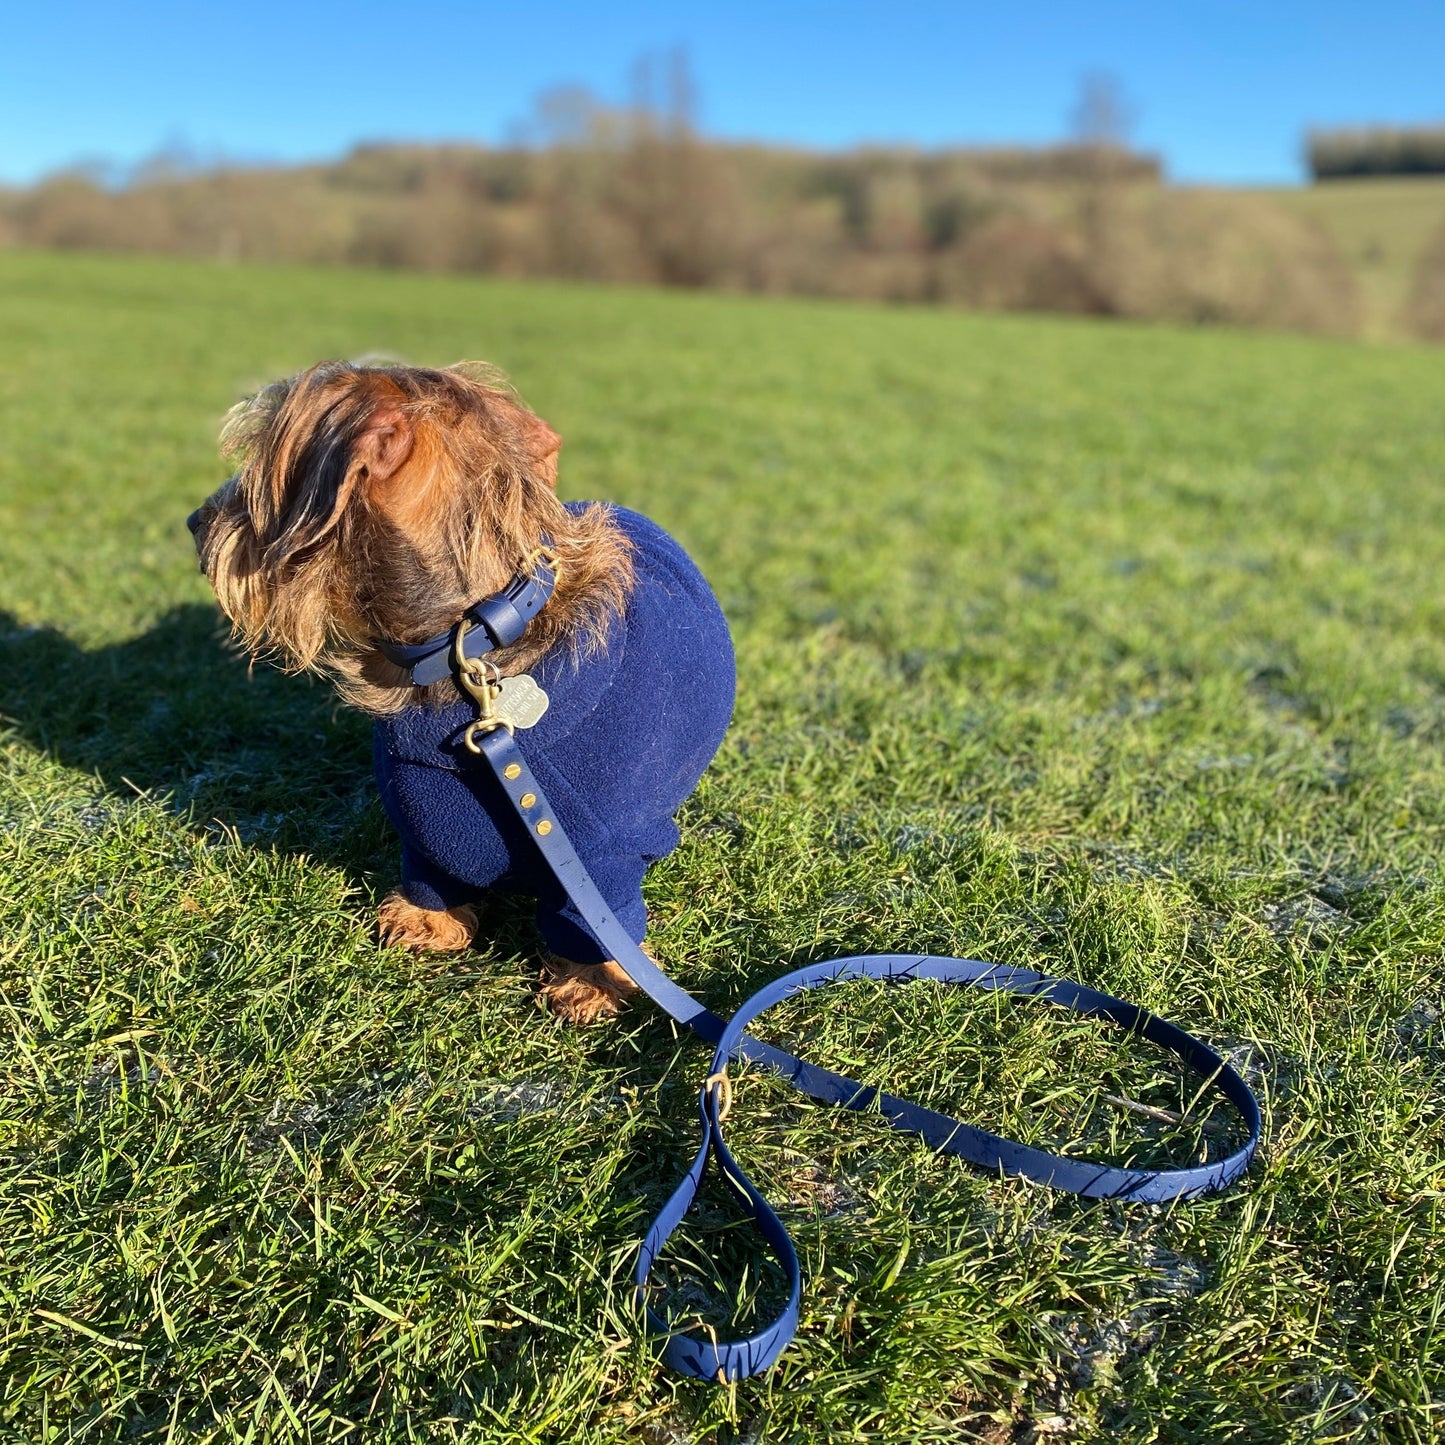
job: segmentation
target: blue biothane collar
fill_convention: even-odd
[[[469,606],[462,618],[472,624],[463,639],[464,656],[477,657],[509,646],[519,640],[528,625],[554,593],[558,574],[556,557],[545,547],[534,554],[501,590]],[[377,645],[388,659],[409,672],[412,685],[426,686],[450,677],[455,626],[418,644],[402,644],[380,639]]]

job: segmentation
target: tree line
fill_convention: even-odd
[[[1312,130],[1307,137],[1306,154],[1312,178],[1317,181],[1373,176],[1445,175],[1445,126],[1397,128],[1378,126]]]
[[[1078,141],[1045,148],[919,150],[879,146],[832,153],[708,141],[698,133],[684,101],[605,108],[580,91],[557,91],[541,100],[530,129],[508,146],[365,144],[334,163],[284,167],[152,165],[118,183],[83,171],[55,175],[28,189],[0,192],[0,241],[29,246],[170,253],[230,260],[352,265],[679,286],[1258,326],[1350,335],[1361,325],[1360,297],[1353,272],[1323,227],[1266,196],[1169,187],[1156,158],[1133,151],[1106,124],[1084,125]],[[1412,304],[1424,318],[1445,310],[1445,282],[1421,275]],[[1426,260],[1445,279],[1444,236]]]

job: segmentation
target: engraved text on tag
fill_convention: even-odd
[[[546,712],[549,705],[548,695],[529,674],[520,674],[502,678],[494,698],[494,708],[497,716],[519,730],[534,726]]]

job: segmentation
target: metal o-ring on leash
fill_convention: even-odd
[[[716,1089],[716,1095],[714,1100],[716,1116],[719,1122],[725,1121],[730,1112],[733,1099],[732,1081],[724,1069],[709,1074],[702,1086],[702,1093],[705,1098]]]

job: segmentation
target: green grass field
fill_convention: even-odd
[[[15,1440],[885,1441],[1432,1440],[1445,1424],[1445,883],[1445,428],[1438,353],[1278,337],[701,296],[2,253],[0,271],[0,1439]],[[732,734],[683,816],[683,846],[648,878],[656,954],[686,985],[723,1011],[784,969],[845,952],[929,951],[1037,965],[1148,1004],[1228,1051],[1261,1096],[1269,1137],[1255,1168],[1227,1195],[1168,1209],[1092,1203],[968,1170],[865,1118],[816,1109],[765,1077],[743,1075],[729,1138],[797,1238],[807,1279],[799,1339],[770,1376],[719,1390],[661,1374],[628,1303],[636,1244],[691,1153],[705,1049],[642,1008],[616,1026],[569,1032],[534,1007],[535,937],[523,903],[490,904],[475,952],[427,964],[376,945],[371,909],[395,878],[395,851],[369,779],[369,727],[311,684],[230,653],[182,521],[218,479],[216,420],[246,387],[324,356],[381,350],[421,362],[493,359],[564,436],[563,491],[637,506],[677,534],[711,578],[735,629],[741,688]],[[1226,1147],[1219,1119],[1172,1133],[1105,1095],[1182,1108],[1196,1082],[1052,1010],[915,987],[839,989],[791,1006],[769,1029],[817,1058],[1033,1142],[1122,1162]],[[668,1275],[671,1307],[728,1327],[690,1253],[717,1250],[742,1328],[778,1287],[714,1193]]]

